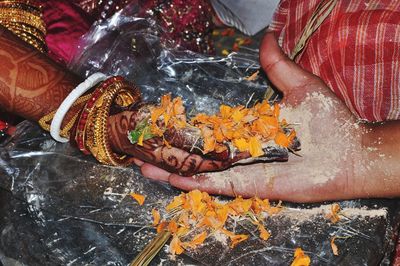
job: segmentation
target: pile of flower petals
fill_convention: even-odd
[[[161,214],[156,210],[152,209],[153,219],[153,224],[159,233],[165,230],[169,231],[172,235],[172,240],[170,244],[170,252],[173,254],[180,254],[186,249],[193,249],[202,244],[208,237],[217,232],[224,234],[230,239],[230,247],[233,248],[239,243],[247,239],[250,236],[243,234],[236,234],[225,227],[229,219],[247,219],[257,227],[261,239],[266,240],[270,237],[270,233],[265,228],[263,222],[263,216],[264,212],[272,215],[281,211],[282,207],[280,202],[277,206],[271,206],[268,200],[262,200],[258,198],[245,199],[239,197],[227,202],[218,202],[213,197],[206,193],[198,190],[193,191],[176,196],[172,202],[166,208],[167,214],[171,219],[161,221]]]
[[[252,157],[257,157],[263,155],[262,144],[272,140],[277,144],[284,147],[289,147],[296,135],[293,129],[288,136],[284,131],[284,127],[288,126],[285,120],[279,121],[280,109],[278,103],[272,106],[265,100],[249,108],[242,105],[231,107],[227,105],[221,105],[219,113],[213,115],[209,115],[202,113],[196,115],[191,121],[187,120],[181,97],[171,99],[170,95],[162,95],[160,105],[151,109],[151,133],[157,136],[163,136],[164,132],[171,127],[180,128],[187,126],[197,127],[201,132],[201,136],[204,142],[203,149],[203,153],[215,152],[219,153],[227,150],[227,142],[241,152],[249,152]],[[159,127],[161,119],[163,126]]]

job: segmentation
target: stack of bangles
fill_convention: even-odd
[[[45,40],[46,32],[45,24],[42,18],[41,4],[33,0],[0,0],[0,24],[15,34],[24,41],[38,50],[42,52],[46,52],[47,48]]]
[[[50,131],[51,136],[56,140],[60,142],[66,142],[70,139],[75,141],[79,149],[86,154],[91,154],[100,162],[104,164],[116,166],[125,166],[132,163],[132,158],[125,155],[120,155],[113,152],[109,141],[107,123],[111,108],[115,106],[122,107],[127,107],[141,100],[139,89],[119,76],[107,78],[104,74],[96,73],[89,77],[82,83],[77,86],[65,99],[58,109],[45,116],[39,120],[39,124],[46,130]],[[63,129],[60,128],[66,114],[72,106],[76,106],[80,104],[84,104],[83,108],[78,112],[74,114],[71,120],[66,123]],[[82,95],[91,90],[93,90],[90,94]],[[51,126],[47,125],[51,119]]]

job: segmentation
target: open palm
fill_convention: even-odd
[[[356,173],[357,165],[363,163],[363,154],[361,150],[363,126],[357,123],[355,117],[349,112],[347,108],[318,77],[302,69],[286,57],[280,49],[272,33],[268,33],[263,40],[260,52],[260,61],[269,78],[274,85],[284,92],[283,110],[281,116],[291,122],[296,123],[295,127],[302,145],[302,149],[299,153],[300,156],[292,155],[287,162],[263,163],[248,165],[239,165],[220,172],[200,174],[192,177],[184,177],[169,173],[146,163],[140,163],[143,174],[150,178],[166,181],[172,185],[185,190],[189,190],[197,188],[210,193],[229,195],[238,194],[249,197],[255,195],[263,198],[278,199],[301,202],[351,198],[358,196],[356,189],[360,173]]]

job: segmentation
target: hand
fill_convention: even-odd
[[[115,152],[132,156],[136,159],[144,161],[168,171],[185,176],[189,176],[203,172],[218,171],[223,170],[236,163],[240,163],[244,158],[246,161],[255,160],[285,160],[288,156],[288,149],[281,147],[272,147],[269,149],[264,149],[264,156],[252,158],[249,152],[241,152],[227,148],[221,152],[210,152],[204,155],[202,151],[204,148],[200,129],[193,127],[187,127],[180,129],[170,128],[163,133],[163,137],[155,137],[143,141],[143,145],[131,144],[127,136],[127,132],[135,128],[149,117],[151,105],[142,103],[138,103],[130,107],[130,110],[119,113],[110,117],[108,121],[109,125],[109,132],[112,148]],[[291,145],[292,149],[298,149],[298,142],[296,138]]]
[[[357,123],[354,117],[345,106],[318,77],[302,69],[286,57],[280,49],[272,33],[268,33],[264,38],[260,50],[260,58],[261,64],[272,83],[284,93],[284,99],[281,117],[290,122],[298,123],[296,130],[302,144],[301,157],[291,156],[288,162],[256,164],[243,166],[237,166],[221,172],[202,174],[189,178],[170,173],[146,163],[138,161],[143,174],[150,178],[167,182],[174,186],[186,190],[198,189],[215,194],[233,195],[238,194],[248,197],[255,195],[262,198],[279,199],[291,201],[304,202],[352,198],[361,196],[359,174],[356,169],[363,169],[358,166],[363,163],[362,138],[364,126]]]

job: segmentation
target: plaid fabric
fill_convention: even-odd
[[[310,39],[304,50],[296,59],[301,66],[322,78],[335,93],[340,98],[344,101],[351,111],[360,118],[369,121],[400,120],[400,1],[386,0],[355,1],[339,0],[332,12]],[[302,32],[309,18],[321,0],[282,0],[274,16],[274,20],[270,28],[278,33],[280,42],[285,52],[289,54]]]

